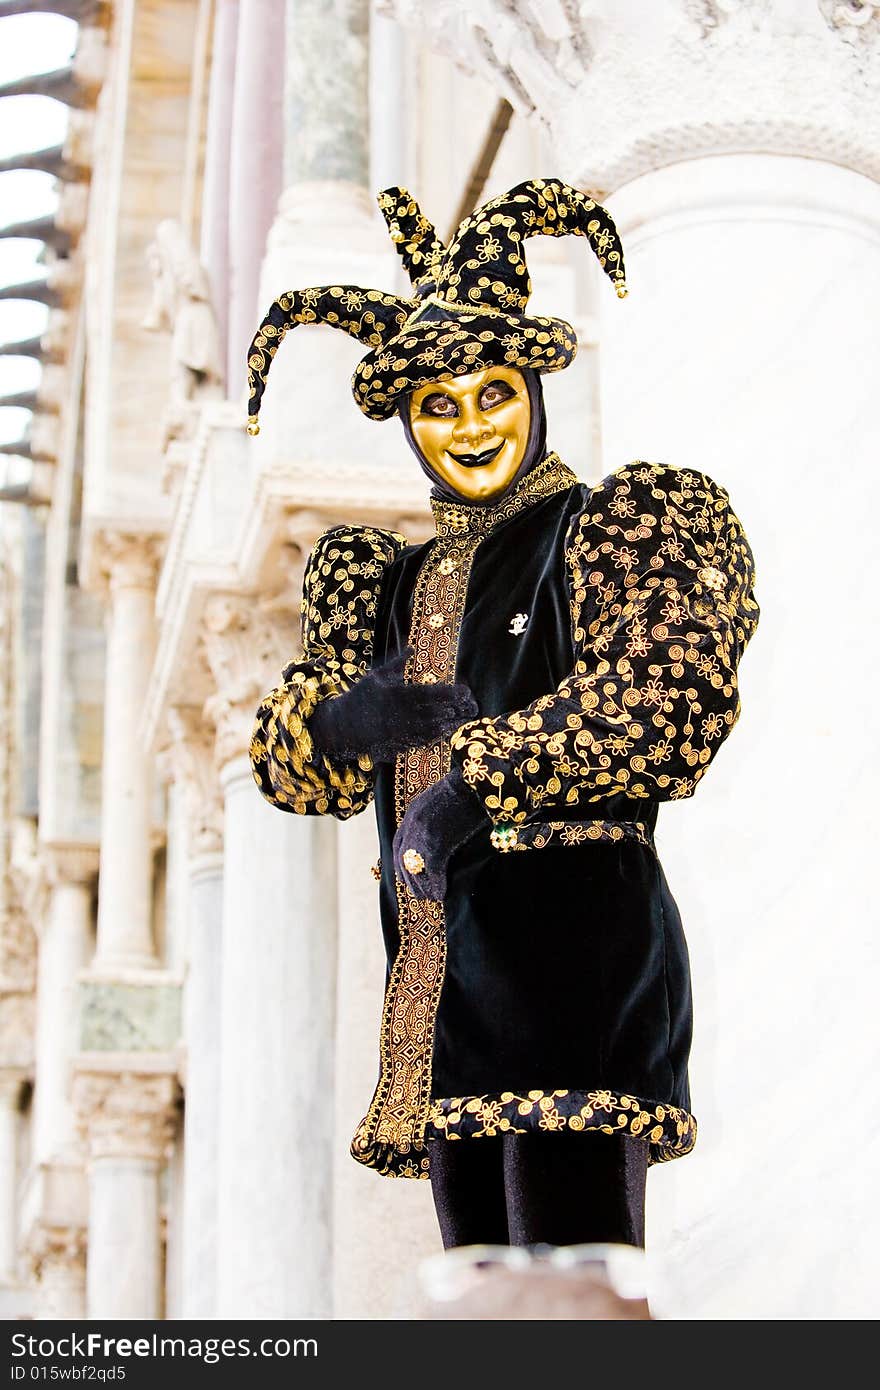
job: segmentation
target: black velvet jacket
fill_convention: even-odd
[[[635,461],[590,488],[551,453],[493,507],[431,499],[437,535],[413,547],[400,534],[371,527],[334,527],[320,536],[307,563],[302,613],[304,651],[259,706],[251,748],[253,772],[264,797],[286,811],[349,817],[375,801],[381,855],[380,906],[388,964],[380,1040],[380,1074],[373,1101],[352,1142],[352,1156],[388,1175],[427,1177],[432,1141],[491,1136],[507,1130],[622,1132],[647,1142],[652,1163],[686,1154],[696,1140],[687,1077],[692,1019],[688,958],[683,929],[652,839],[660,801],[690,797],[741,712],[735,670],[759,618],[751,550],[725,490],[704,474]],[[473,691],[481,714],[432,747],[412,749],[375,768],[366,756],[348,763],[317,752],[308,734],[311,710],[408,645],[414,646],[406,680],[465,682]],[[393,874],[392,840],[409,802],[454,765],[483,800],[487,827],[454,852],[444,903],[415,899]]]

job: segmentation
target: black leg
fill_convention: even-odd
[[[501,1141],[496,1137],[455,1140],[439,1139],[430,1142],[430,1181],[444,1248],[476,1244],[509,1245]]]
[[[644,1212],[648,1149],[644,1142],[619,1135],[607,1136],[600,1133],[555,1133],[504,1134],[502,1143],[510,1245],[606,1243],[618,1243],[643,1247],[645,1238]]]

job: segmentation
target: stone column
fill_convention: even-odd
[[[246,354],[262,310],[258,302],[260,264],[282,184],[284,101],[279,71],[285,36],[285,11],[282,3],[267,6],[263,0],[239,0],[238,29],[231,132],[228,213],[229,233],[229,279],[228,396],[234,400],[244,391],[246,382]]]
[[[124,1059],[107,1057],[107,1067],[79,1068],[75,1081],[74,1094],[89,1152],[89,1199],[87,1313],[88,1320],[134,1319],[157,1320],[163,1317],[163,1281],[159,1175],[173,1136],[177,1082],[165,1069],[135,1070],[140,1059],[131,1058],[132,1070],[125,1070]]]
[[[338,917],[339,925],[336,1054],[336,1128],[333,1152],[333,1315],[335,1319],[390,1319],[415,1315],[418,1293],[412,1273],[420,1258],[442,1248],[428,1183],[382,1179],[350,1158],[350,1140],[373,1095],[379,1067],[379,1030],[384,990],[385,958],[378,912],[378,885],[370,870],[377,860],[378,844],[374,811],[370,808],[338,828]]]
[[[395,254],[369,188],[369,0],[341,0],[331,6],[320,0],[287,0],[284,132],[284,188],[267,242],[258,297],[262,309],[289,287],[339,283],[394,286],[398,272]],[[261,438],[255,446],[263,459],[275,455],[287,464],[294,453],[314,458],[376,457],[376,450],[388,449],[393,432],[376,431],[355,407],[340,413],[340,394],[364,348],[343,334],[316,328],[291,335],[273,366],[273,381],[261,413]],[[296,400],[298,413],[298,430],[290,431],[289,403]]]
[[[284,178],[286,187],[321,180],[342,181],[365,187],[369,168],[369,0],[337,0],[331,7],[322,0],[287,0]]]
[[[218,1235],[217,1177],[221,1083],[220,1070],[223,1029],[221,982],[223,886],[223,812],[219,784],[213,762],[213,740],[197,710],[178,706],[171,709],[168,722],[172,738],[166,760],[183,791],[188,823],[186,852],[189,866],[188,919],[183,1014],[185,1108],[184,1112],[181,1316],[185,1318],[214,1318],[216,1311],[217,1249]]]
[[[215,6],[207,121],[202,208],[200,257],[208,273],[217,323],[222,361],[225,365],[228,336],[229,273],[230,154],[233,108],[230,93],[234,91],[239,0],[215,0]]]
[[[221,1077],[218,1191],[220,1221],[217,1253],[218,1317],[270,1318],[329,1317],[331,1308],[330,1235],[332,1178],[334,1005],[335,997],[335,827],[318,818],[288,815],[268,805],[259,795],[246,753],[258,700],[276,679],[285,658],[277,630],[252,598],[213,596],[205,618],[205,649],[218,690],[207,707],[218,728],[216,753],[224,799],[223,953],[221,995]]]
[[[35,1082],[32,1141],[33,1158],[39,1165],[59,1160],[68,1162],[79,1157],[76,1121],[70,1098],[70,1063],[78,1047],[78,974],[89,962],[92,952],[92,885],[98,870],[98,850],[85,845],[56,843],[42,847],[49,888],[47,911],[40,932],[38,952]]]
[[[109,589],[102,793],[100,885],[97,950],[94,963],[95,972],[112,972],[115,968],[152,966],[156,962],[151,930],[152,867],[151,824],[153,773],[151,758],[145,752],[140,724],[155,645],[154,596],[158,551],[153,537],[112,531],[104,535],[103,561]]]
[[[18,1157],[19,1107],[24,1077],[19,1070],[4,1068],[0,1073],[0,1286],[17,1283],[18,1195],[19,1166]]]

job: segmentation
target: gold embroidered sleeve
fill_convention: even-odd
[[[301,607],[303,660],[293,660],[283,669],[281,683],[266,695],[258,707],[250,748],[252,771],[263,796],[280,809],[301,814],[331,814],[343,820],[367,808],[373,796],[373,764],[367,754],[353,761],[317,752],[309,735],[309,718],[319,702],[348,690],[370,667],[380,586],[386,569],[406,545],[405,536],[373,527],[336,527],[323,532],[313,547],[306,566]]]
[[[519,824],[617,793],[660,800],[689,798],[741,713],[736,668],[761,614],[754,594],[755,567],[751,549],[725,489],[703,473],[637,461],[609,476],[570,525],[564,545],[575,667],[554,691],[507,715],[468,721],[451,736],[452,756],[496,823]]]

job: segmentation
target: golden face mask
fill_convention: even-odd
[[[524,456],[529,435],[531,408],[526,381],[519,370],[501,366],[492,366],[473,373],[447,377],[423,384],[413,392],[410,404],[410,421],[413,437],[424,458],[439,475],[465,499],[484,500],[504,491],[514,478]]]

